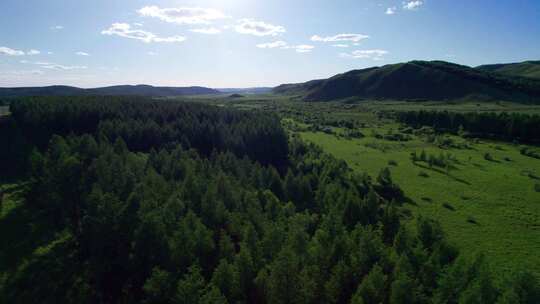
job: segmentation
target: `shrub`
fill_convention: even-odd
[[[398,165],[397,161],[393,160],[389,160],[388,163],[388,165],[393,166],[398,166]]]
[[[427,178],[428,177],[430,176],[425,172],[424,171],[420,171],[418,175],[418,176]]]
[[[536,192],[540,192],[540,184],[535,184],[534,188]]]
[[[491,154],[487,152],[485,153],[484,154],[484,159],[488,161],[493,161],[493,158]]]

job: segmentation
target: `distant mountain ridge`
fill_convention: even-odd
[[[235,94],[264,94],[271,93],[271,92],[273,88],[269,87],[254,87],[250,88],[221,88],[215,89],[222,93]]]
[[[147,85],[121,85],[86,89],[68,86],[25,87],[11,88],[0,88],[0,97],[15,97],[38,96],[64,96],[87,95],[111,95],[118,96],[122,95],[151,96],[161,97],[172,96],[203,95],[207,95],[220,94],[220,92],[214,89],[203,87],[194,86],[190,87],[159,87]]]
[[[506,75],[511,76],[517,76],[538,79],[540,79],[540,61],[527,61],[518,63],[499,64],[485,65],[479,66],[476,68],[485,71],[492,72]]]
[[[493,100],[504,100],[526,102],[540,102],[540,80],[530,78],[510,76],[442,61],[413,61],[405,63],[394,64],[346,72],[327,79],[314,80],[298,84],[285,84],[274,88],[273,93],[293,95],[308,101],[322,101],[339,100],[352,98],[361,99],[418,100],[454,100],[470,98]]]

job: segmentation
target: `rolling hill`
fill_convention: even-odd
[[[30,87],[8,88],[0,88],[0,97],[14,97],[37,96],[64,96],[87,95],[105,95],[124,96],[128,95],[147,96],[155,96],[159,97],[170,96],[203,95],[219,94],[220,92],[216,90],[204,87],[157,87],[146,85],[123,85],[119,86],[114,86],[98,88],[84,89],[75,87],[65,86]]]
[[[502,64],[484,65],[477,67],[477,69],[485,71],[497,73],[510,76],[517,76],[538,79],[540,79],[540,61],[525,61],[527,62],[516,63]]]
[[[307,101],[327,101],[353,98],[358,99],[418,100],[456,100],[463,99],[502,100],[526,102],[540,102],[540,80],[509,76],[441,61],[412,61],[407,63],[394,64],[346,72],[327,79],[310,81],[305,83],[281,85],[273,89],[273,93],[297,96]]]
[[[271,92],[273,88],[269,87],[255,87],[251,88],[223,88],[215,89],[222,93],[233,94],[266,94]]]

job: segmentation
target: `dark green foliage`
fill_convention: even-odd
[[[390,168],[383,168],[380,172],[377,178],[377,184],[375,188],[379,194],[387,200],[391,201],[395,199],[399,201],[405,198],[403,192],[399,186],[393,182],[391,175]]]
[[[462,130],[466,131],[468,137],[475,137],[499,139],[511,141],[536,142],[540,142],[540,115],[534,115],[500,112],[502,113],[481,113],[473,112],[463,113],[443,111],[411,111],[407,112],[398,112],[396,118],[401,122],[407,124],[415,128],[420,128],[424,126],[432,127],[439,131],[445,131],[457,134]],[[522,153],[523,155],[528,151],[525,149]]]
[[[53,134],[61,135],[93,133],[97,137],[104,137],[113,142],[118,138],[122,138],[131,151],[149,152],[153,149],[163,148],[181,144],[185,149],[194,148],[203,156],[208,156],[214,151],[229,151],[240,157],[247,156],[264,164],[272,164],[278,167],[284,166],[287,159],[287,137],[276,116],[255,112],[233,111],[200,104],[160,101],[142,98],[104,97],[56,97],[54,98],[30,98],[17,101],[11,105],[12,116],[21,129],[25,137],[40,148],[44,148]]]
[[[453,265],[458,253],[446,240],[440,226],[431,220],[418,218],[416,233],[409,233],[401,223],[399,202],[404,193],[393,181],[389,168],[383,169],[374,183],[368,176],[353,173],[345,163],[294,137],[287,141],[276,119],[253,113],[221,109],[199,105],[160,103],[146,100],[101,102],[90,99],[87,103],[47,102],[31,101],[17,105],[16,129],[38,131],[38,118],[51,129],[39,133],[51,138],[41,147],[41,139],[30,135],[29,180],[24,193],[24,207],[48,224],[49,239],[24,261],[6,255],[13,265],[4,268],[0,289],[0,303],[76,303],[408,303],[429,303],[433,298],[472,301],[536,299],[538,284],[521,276],[510,280],[505,290],[494,289],[489,272],[469,272],[467,266]],[[126,120],[159,125],[146,140],[134,139]],[[163,131],[175,133],[185,135],[186,143],[152,138]],[[278,152],[263,150],[254,153],[249,146],[236,144],[237,140],[277,147]],[[98,113],[94,124],[78,125],[88,113]],[[205,132],[190,129],[182,120],[190,121],[198,128],[207,128]],[[112,121],[123,130],[99,126]],[[218,126],[223,136],[208,131]],[[446,285],[453,277],[464,280]],[[27,225],[35,225],[38,220],[32,219]],[[275,159],[275,153],[286,153]]]

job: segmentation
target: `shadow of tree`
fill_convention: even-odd
[[[424,169],[433,171],[447,176],[458,182],[468,185],[472,185],[467,181],[462,179],[454,176],[452,174],[448,173],[443,170],[433,167],[431,167],[414,162],[413,164],[416,166]]]

